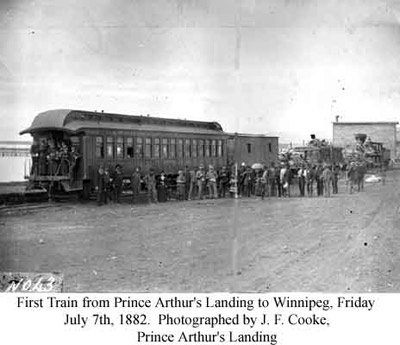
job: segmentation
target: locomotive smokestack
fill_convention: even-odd
[[[314,140],[316,139],[316,135],[315,134],[311,134],[311,139]]]
[[[335,118],[335,122],[339,122],[339,115],[336,115]]]

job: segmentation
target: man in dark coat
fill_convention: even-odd
[[[219,196],[225,199],[226,193],[228,191],[229,183],[230,179],[229,174],[225,166],[224,165],[221,170],[218,177],[219,177]]]
[[[117,164],[115,168],[115,171],[113,177],[113,186],[114,198],[114,202],[119,203],[121,202],[121,198],[123,182],[122,168],[121,165]]]
[[[298,181],[299,186],[300,196],[303,197],[305,196],[305,192],[306,178],[307,174],[305,166],[301,166],[297,173]]]
[[[106,188],[106,184],[104,172],[104,167],[100,166],[97,172],[96,181],[96,187],[95,187],[97,194],[97,202],[99,206],[100,206],[107,203]]]
[[[276,170],[275,165],[273,162],[268,170],[268,184],[270,188],[270,196],[276,196]]]
[[[133,200],[132,198],[133,203],[138,202],[139,200],[140,193],[141,189],[141,178],[140,169],[136,167],[135,171],[132,176],[131,183],[132,190],[133,194]]]
[[[334,167],[333,172],[333,180],[332,182],[333,194],[338,194],[338,183],[340,172],[340,166],[336,164]]]
[[[318,165],[315,171],[315,178],[317,185],[317,194],[318,196],[322,196],[323,194],[323,189],[324,187],[322,175],[323,171],[323,167],[320,165]]]

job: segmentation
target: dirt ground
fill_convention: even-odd
[[[366,184],[364,192],[348,195],[342,181],[339,194],[329,198],[268,198],[263,201],[259,198],[227,199],[161,203],[154,205],[110,205],[99,207],[94,203],[80,204],[64,204],[47,209],[34,210],[27,213],[8,213],[0,215],[0,271],[43,272],[60,272],[64,274],[64,291],[75,292],[287,292],[303,291],[314,292],[400,292],[400,197],[400,173],[389,172],[385,184]]]

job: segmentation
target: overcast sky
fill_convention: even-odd
[[[331,138],[334,115],[340,115],[342,121],[383,120],[399,121],[400,96],[400,2],[377,0],[98,0],[9,0],[0,0],[0,139],[29,139],[29,135],[20,138],[17,133],[29,125],[37,113],[56,108],[91,110],[128,114],[149,114],[154,116],[219,121],[226,131],[281,135],[283,141],[308,139],[311,132],[322,138]]]

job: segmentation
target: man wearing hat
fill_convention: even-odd
[[[325,164],[324,169],[322,173],[323,189],[325,198],[326,197],[330,197],[331,195],[331,186],[333,178],[332,173],[332,172],[329,165],[327,164]]]
[[[224,166],[220,172],[219,175],[219,196],[225,198],[226,193],[228,189],[230,177],[229,178],[229,174],[225,166]]]
[[[157,198],[156,181],[153,168],[150,168],[149,172],[145,177],[144,179],[146,184],[148,196],[148,200],[149,204],[151,202],[156,203],[158,202]]]
[[[218,198],[217,185],[217,175],[212,165],[210,165],[209,168],[208,173],[207,171],[206,178],[207,182],[209,191],[209,198],[213,198],[217,199]]]
[[[122,167],[120,164],[115,165],[115,169],[112,180],[113,180],[113,184],[114,202],[116,203],[120,203],[121,201],[122,188],[123,184]]]
[[[185,200],[185,193],[186,179],[184,173],[184,171],[180,170],[178,172],[178,176],[176,180],[177,184],[178,198],[178,200],[182,201]]]
[[[199,199],[202,199],[203,187],[204,189],[205,181],[205,173],[203,164],[200,164],[199,169],[196,174],[197,185],[198,187],[198,195]]]
[[[106,191],[106,187],[104,173],[104,168],[101,164],[97,172],[96,181],[96,185],[95,189],[97,194],[97,202],[98,206],[100,206],[106,203],[107,203]]]
[[[140,169],[136,167],[135,171],[132,176],[131,183],[133,195],[133,199],[132,202],[134,203],[138,201],[139,199],[140,192],[141,188],[141,178]]]

